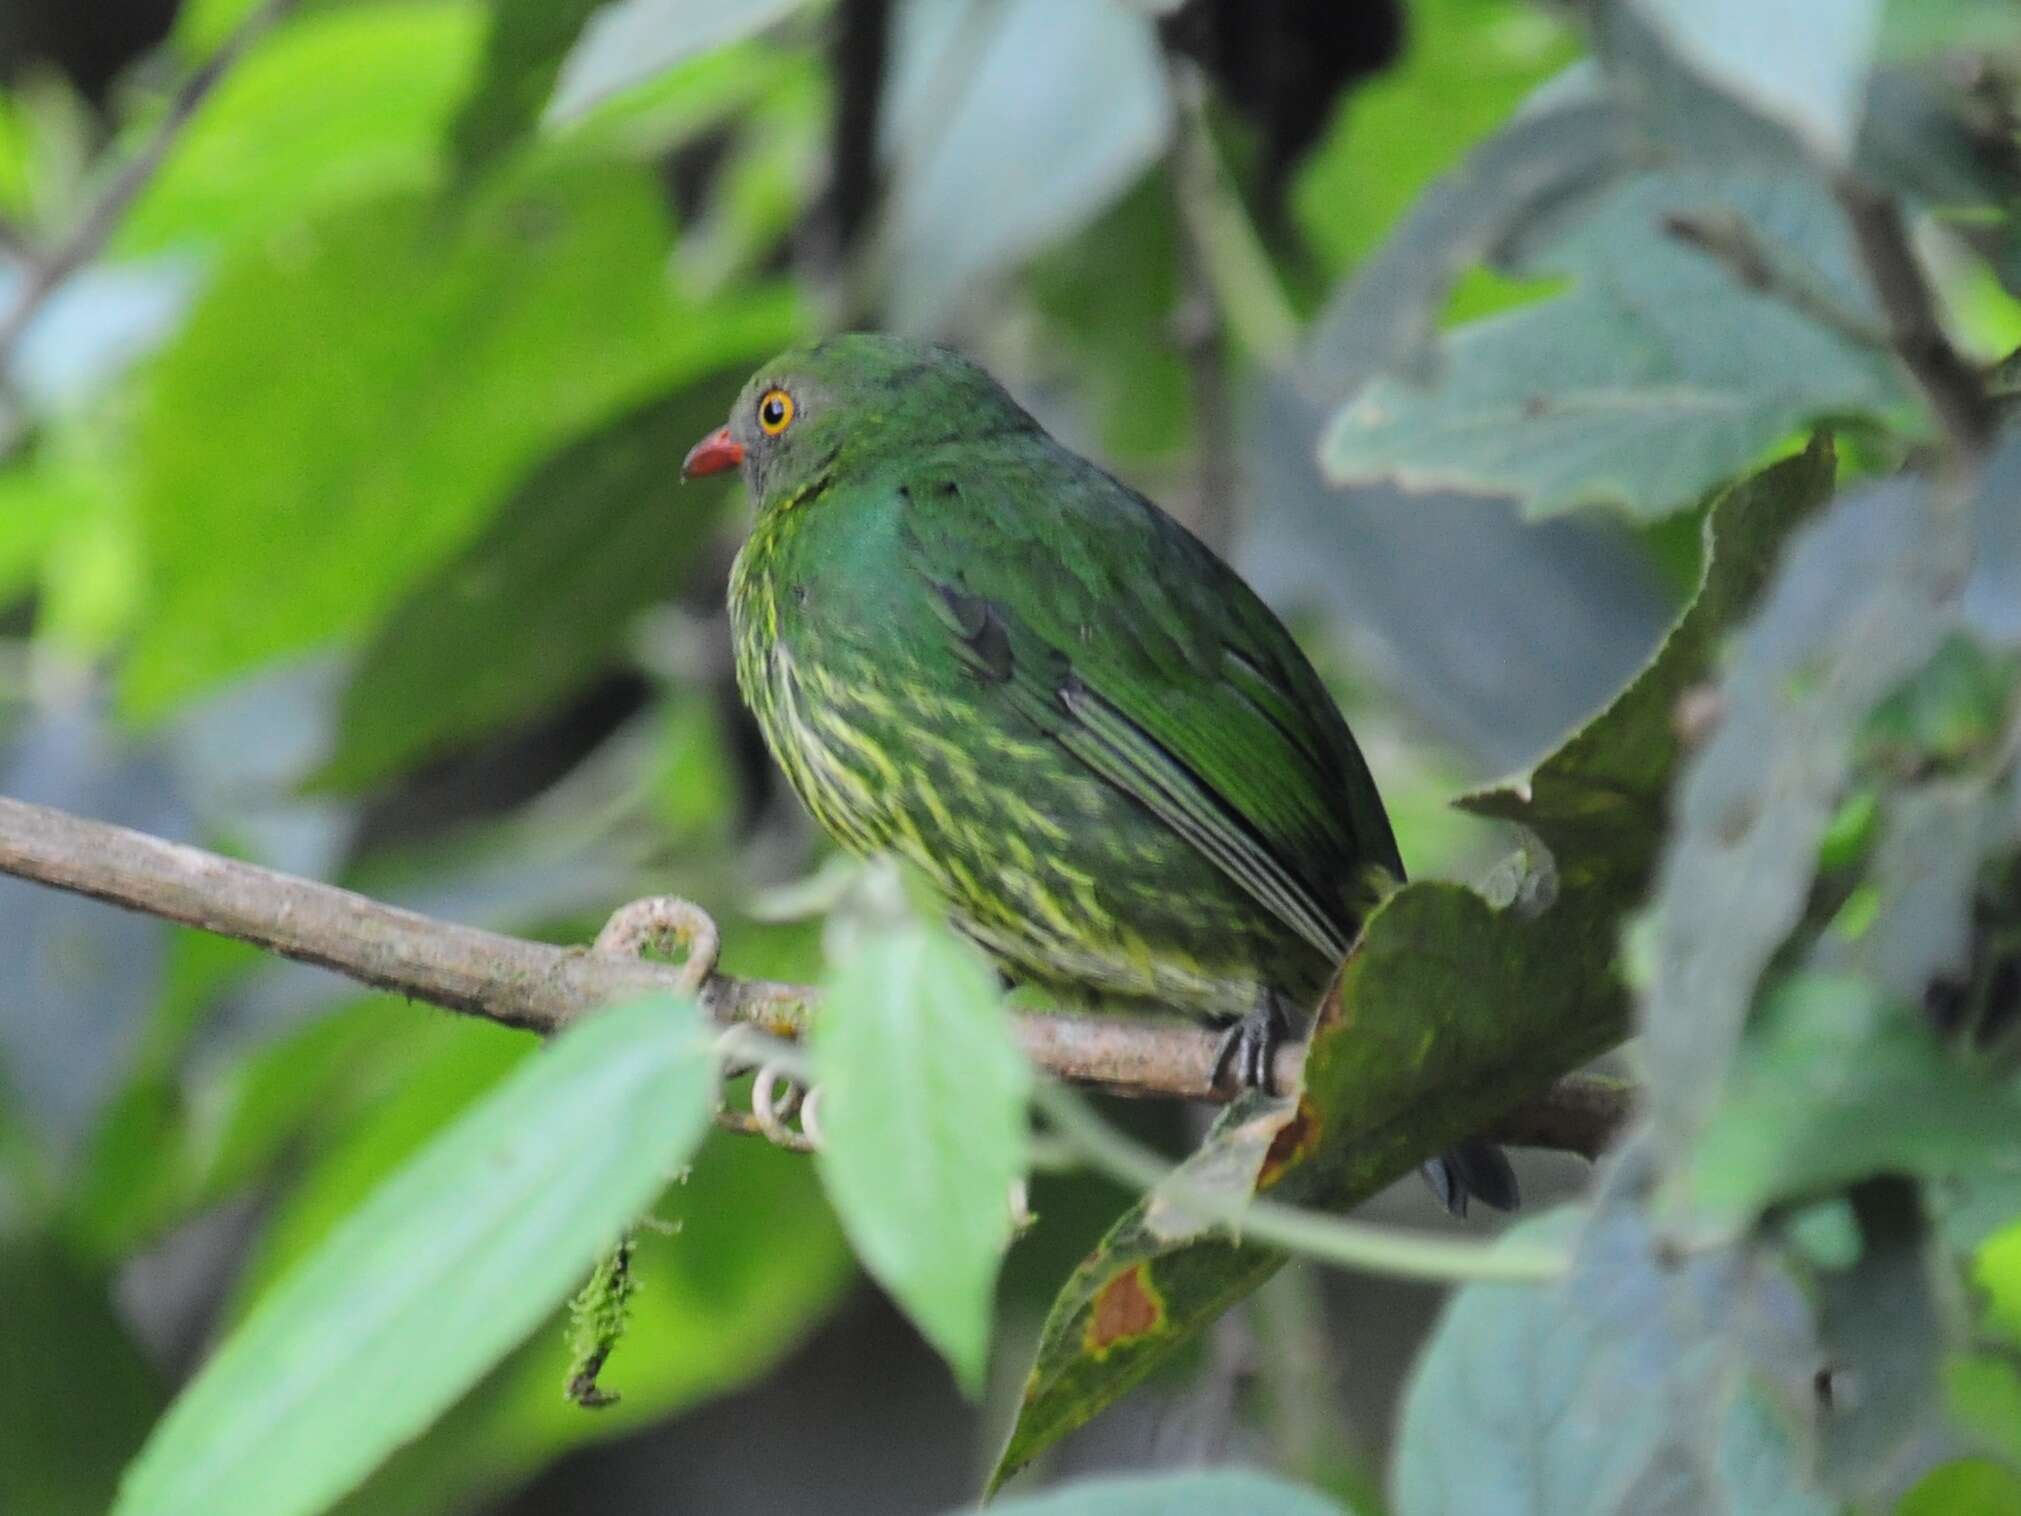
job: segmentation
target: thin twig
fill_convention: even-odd
[[[433,919],[342,889],[33,804],[0,796],[0,871],[249,943],[410,998],[545,1034],[618,999],[653,989],[682,990],[683,969],[621,952],[554,946]],[[1197,1024],[1043,1012],[1016,1017],[1018,1040],[1037,1068],[1060,1078],[1136,1095],[1224,1102],[1232,1093],[1213,1080],[1218,1038]],[[1616,1081],[1575,1076],[1491,1125],[1483,1135],[1517,1145],[1547,1146],[1596,1157],[1629,1117],[1631,1092]],[[804,1031],[817,993],[808,986],[711,973],[697,996],[715,1020],[792,1038]],[[1295,1083],[1302,1048],[1287,1044],[1279,1053],[1274,1075],[1284,1088]]]
[[[1343,1219],[1265,1199],[1227,1197],[1183,1184],[1183,1174],[1162,1157],[1101,1120],[1081,1098],[1063,1086],[1041,1084],[1033,1097],[1054,1131],[1078,1150],[1094,1167],[1137,1189],[1159,1189],[1167,1199],[1233,1229],[1243,1237],[1323,1262],[1393,1277],[1451,1282],[1544,1282],[1562,1277],[1569,1263],[1565,1249],[1534,1241],[1485,1242],[1465,1237],[1443,1237]]]
[[[0,319],[0,372],[6,369],[16,346],[43,305],[72,274],[96,257],[117,229],[128,208],[157,173],[189,120],[251,44],[290,9],[295,0],[265,0],[179,89],[148,139],[104,188],[66,239],[29,265],[12,307]]]
[[[1980,375],[1956,350],[1939,321],[1934,293],[1911,245],[1898,201],[1849,176],[1838,181],[1834,191],[1853,233],[1855,245],[1886,320],[1889,343],[1927,399],[1957,459],[1970,469],[1984,455],[1995,429],[1996,413]]]
[[[1176,119],[1172,162],[1177,200],[1185,231],[1229,331],[1259,364],[1279,366],[1294,354],[1300,322],[1216,147],[1205,109],[1205,87],[1196,66],[1176,59],[1168,73]]]
[[[1674,213],[1663,217],[1663,231],[1669,236],[1714,258],[1745,288],[1777,300],[1857,346],[1886,353],[1894,348],[1889,330],[1842,304],[1827,292],[1779,265],[1745,221],[1728,212],[1715,211],[1698,213]]]

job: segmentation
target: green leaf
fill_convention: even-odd
[[[1675,827],[1656,891],[1659,934],[1655,975],[1641,1009],[1655,1126],[1673,1165],[1685,1161],[1692,1141],[1716,1108],[1757,982],[1807,905],[1819,847],[1850,775],[1857,732],[1879,700],[1932,655],[1954,620],[1963,511],[1939,509],[1919,481],[1903,478],[1844,495],[1794,542],[1720,689],[1717,727],[1683,770],[1674,805]]]
[[[684,313],[666,289],[662,261],[669,234],[657,192],[645,172],[575,166],[567,174],[502,188],[447,229],[424,198],[374,203],[285,244],[259,244],[227,265],[157,369],[140,431],[140,508],[152,574],[152,602],[124,679],[127,708],[143,716],[265,660],[357,631],[470,540],[513,483],[565,441],[674,380],[696,377],[749,348],[755,329],[776,330],[780,312],[761,300],[719,322]]]
[[[1895,1506],[1895,1516],[2011,1516],[2021,1508],[2021,1474],[2011,1467],[1979,1457],[1942,1464],[1925,1475]]]
[[[1007,1500],[972,1509],[980,1516],[985,1510],[995,1516],[1344,1516],[1339,1505],[1316,1493],[1264,1476],[1239,1472],[1204,1471],[1187,1473],[1093,1480],[1067,1485],[1030,1498]]]
[[[617,1404],[589,1416],[558,1393],[569,1362],[561,1320],[534,1335],[423,1438],[402,1451],[339,1508],[347,1516],[430,1516],[507,1490],[568,1450],[642,1431],[682,1411],[763,1379],[844,1299],[856,1278],[849,1250],[806,1158],[725,1133],[710,1137],[685,1181],[669,1190],[653,1208],[658,1225],[640,1228],[632,1268],[639,1284],[623,1343],[605,1368],[604,1383],[623,1397]]]
[[[433,184],[443,170],[443,135],[479,56],[480,16],[472,5],[421,3],[369,3],[320,10],[290,22],[263,40],[228,74],[176,141],[174,150],[123,221],[112,246],[115,253],[135,256],[185,244],[234,245],[297,229],[316,212]]]
[[[0,1509],[44,1516],[101,1516],[113,1495],[116,1472],[139,1447],[165,1398],[154,1371],[112,1307],[112,1281],[85,1268],[55,1239],[37,1234],[6,1234],[0,1222],[0,1312],[7,1322],[5,1351],[0,1353]]]
[[[1209,1141],[1222,1148],[1186,1166],[1220,1165],[1231,1143],[1262,1159],[1260,1179],[1276,1199],[1344,1211],[1621,1037],[1626,994],[1616,977],[1612,947],[1622,914],[1641,902],[1653,861],[1652,839],[1679,748],[1672,721],[1674,694],[1708,677],[1724,629],[1745,612],[1781,541],[1830,488],[1831,453],[1822,447],[1736,490],[1712,516],[1712,544],[1699,594],[1655,659],[1622,696],[1540,768],[1529,785],[1467,798],[1469,807],[1518,820],[1547,837],[1552,853],[1505,894],[1505,910],[1460,885],[1418,881],[1394,893],[1370,917],[1319,1020],[1293,1116],[1253,1098],[1232,1106]],[[1066,1283],[1049,1314],[1016,1423],[993,1477],[995,1484],[1125,1393],[1280,1266],[1283,1254],[1219,1236],[1168,1236],[1144,1201],[1123,1217]],[[1522,1007],[1521,1015],[1484,1015],[1493,1006]]]
[[[2017,1221],[1986,1240],[1979,1250],[1973,1269],[1973,1280],[1985,1294],[1987,1322],[2016,1343],[2021,1343],[2021,1221]]]
[[[457,113],[451,135],[458,179],[469,181],[500,160],[532,133],[551,94],[565,58],[603,0],[490,0],[491,19],[480,77]]]
[[[637,613],[678,589],[711,539],[727,499],[720,489],[679,489],[679,461],[698,436],[720,424],[747,369],[790,340],[794,324],[785,299],[715,302],[698,321],[710,328],[737,376],[682,386],[592,430],[542,462],[514,489],[479,539],[428,577],[374,634],[343,694],[336,748],[313,782],[336,788],[361,788],[518,716],[535,713],[587,681],[615,658]]]
[[[855,950],[831,975],[810,1045],[814,1071],[824,1088],[819,1170],[849,1238],[866,1266],[952,1366],[965,1392],[979,1394],[987,1361],[993,1288],[1011,1232],[1010,1185],[1024,1173],[1029,1067],[1012,1038],[1000,991],[984,963],[944,928],[915,924],[878,934]]]
[[[1791,1334],[1797,1296],[1742,1255],[1703,1253],[1681,1263],[1661,1257],[1659,1243],[1632,1206],[1605,1202],[1587,1230],[1573,1276],[1557,1286],[1470,1285],[1453,1298],[1418,1365],[1404,1405],[1393,1479],[1396,1516],[1694,1516],[1725,1509],[1752,1516],[1826,1516],[1834,1504],[1802,1489],[1802,1461],[1790,1430],[1745,1379],[1748,1358]],[[1572,1214],[1561,1212],[1516,1229],[1515,1237],[1571,1231]]]
[[[1637,175],[1596,197],[1569,230],[1552,231],[1555,221],[1509,251],[1512,272],[1571,277],[1569,293],[1458,328],[1440,343],[1440,375],[1427,386],[1388,376],[1368,384],[1337,416],[1321,444],[1321,464],[1336,483],[1388,478],[1420,490],[1438,487],[1515,497],[1533,517],[1591,504],[1613,504],[1646,519],[1677,510],[1749,467],[1793,432],[1828,414],[1888,414],[1910,403],[1890,357],[1820,326],[1779,299],[1740,287],[1720,264],[1665,231],[1667,219],[1682,214],[1732,216],[1749,227],[1773,264],[1849,309],[1871,317],[1872,299],[1855,269],[1842,216],[1829,194],[1805,177],[1743,165],[1727,169],[1684,167]]]
[[[715,1075],[708,1036],[694,1006],[654,995],[587,1019],[480,1102],[379,1189],[265,1297],[178,1399],[124,1479],[115,1512],[155,1516],[236,1510],[298,1516],[323,1510],[404,1441],[421,1431],[565,1296],[594,1258],[650,1202],[707,1131]]]

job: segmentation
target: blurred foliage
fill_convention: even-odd
[[[808,1051],[831,1084],[833,1145],[819,1164],[696,1126],[705,1078],[664,1017],[606,1021],[538,1059],[527,1037],[353,991],[246,949],[0,880],[0,1507],[104,1511],[135,1452],[122,1508],[436,1514],[515,1495],[743,1511],[762,1502],[696,1451],[654,1466],[646,1431],[741,1446],[790,1354],[846,1330],[858,1255],[983,1407],[930,1419],[957,1391],[892,1317],[841,1393],[887,1417],[855,1461],[809,1454],[837,1509],[956,1505],[1004,1431],[1019,1464],[1159,1369],[1137,1403],[1232,1371],[1197,1339],[1282,1258],[1086,1176],[1035,1175],[1038,1217],[998,1274],[1026,1151],[1022,1083],[993,986],[935,930],[888,924],[812,842],[734,702],[720,592],[741,519],[733,492],[676,486],[681,455],[775,347],[844,324],[928,332],[982,356],[1053,429],[1214,534],[1297,623],[1356,723],[1418,879],[1377,911],[1321,1031],[1302,1101],[1239,1106],[1187,1172],[1327,1208],[1349,1204],[1634,1027],[1651,1122],[1584,1196],[1519,1230],[1571,1250],[1569,1280],[1460,1290],[1403,1392],[1386,1502],[1367,1438],[1328,1422],[1343,1501],[1234,1474],[1070,1485],[1003,1509],[1439,1513],[1970,1513],[2021,1510],[2020,1003],[2021,443],[1966,457],[1897,354],[1903,291],[1880,291],[1838,197],[1849,176],[1903,209],[1944,326],[1975,367],[2021,339],[2021,23],[2005,0],[1292,3],[304,0],[225,73],[91,257],[0,355],[0,791],[216,848],[495,929],[581,942],[624,897],[674,888],[710,906],[732,971],[827,983],[847,1011]],[[0,320],[255,4],[245,0],[93,6],[95,33],[39,0],[0,18]],[[567,1404],[562,1300],[651,1193],[605,1411]],[[1125,1462],[1100,1419],[1058,1465]],[[1329,1354],[1362,1379],[1383,1374],[1350,1339]]]

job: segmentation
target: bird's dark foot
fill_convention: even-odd
[[[1274,1055],[1279,1046],[1290,1034],[1289,1022],[1275,995],[1266,995],[1256,1008],[1229,1026],[1221,1039],[1212,1070],[1212,1082],[1218,1086],[1232,1071],[1240,1087],[1258,1089],[1267,1094],[1275,1094],[1273,1073]]]

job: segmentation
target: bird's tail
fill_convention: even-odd
[[[1508,1159],[1499,1147],[1483,1139],[1468,1139],[1423,1165],[1422,1173],[1446,1209],[1457,1218],[1465,1218],[1470,1197],[1496,1210],[1513,1211],[1521,1204],[1517,1180]]]

